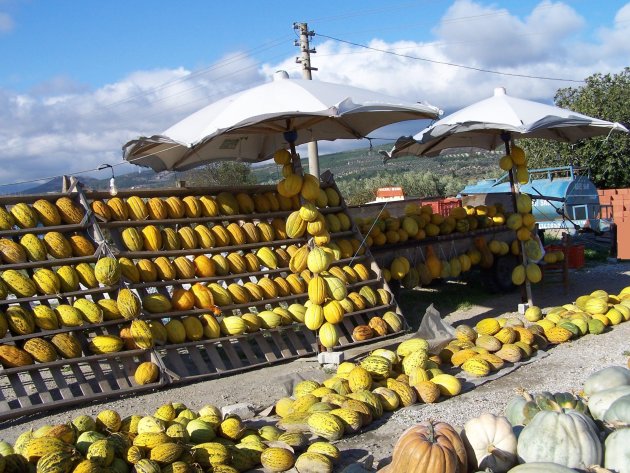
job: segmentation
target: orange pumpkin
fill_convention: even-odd
[[[380,471],[387,473],[395,473],[399,472],[412,473],[459,473],[467,471],[467,454],[461,438],[452,426],[442,422],[424,421],[408,429],[400,436],[393,450],[392,463]]]

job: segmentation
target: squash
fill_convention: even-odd
[[[588,397],[600,391],[620,386],[626,386],[630,385],[630,370],[620,366],[610,366],[594,373],[587,378],[584,384],[584,392]]]
[[[603,422],[615,428],[620,427],[630,427],[630,394],[621,397],[614,401],[606,411],[603,417]]]
[[[602,420],[607,411],[618,398],[630,395],[630,386],[621,386],[597,392],[589,398],[588,405],[591,416],[596,420]]]
[[[392,463],[380,471],[384,473],[458,473],[467,471],[467,454],[463,443],[460,437],[453,427],[446,423],[429,421],[424,421],[408,429],[400,436],[393,450]]]
[[[555,393],[543,392],[532,395],[521,389],[518,396],[511,399],[506,406],[504,413],[508,420],[513,426],[522,425],[527,425],[539,411],[546,410],[552,410],[560,408],[569,408],[583,413],[586,412],[586,406],[582,400],[569,393]]]
[[[511,469],[508,473],[576,473],[576,470],[554,463],[546,462],[533,462],[519,465]]]
[[[478,417],[470,419],[465,423],[462,438],[467,451],[468,462],[472,468],[484,469],[489,468],[495,473],[504,473],[517,463],[516,449],[517,445],[517,439],[507,418],[485,413]]]
[[[596,464],[601,464],[603,457],[602,447],[599,440],[597,428],[592,420],[584,414],[576,411],[559,409],[552,411],[542,411],[537,413],[529,424],[524,427],[518,439],[517,450],[519,460],[524,463],[533,462],[552,462],[572,468],[582,468]]]
[[[605,457],[604,464],[605,468],[621,473],[630,473],[630,450],[627,445],[630,445],[630,428],[624,428],[616,431],[609,435],[605,442]]]

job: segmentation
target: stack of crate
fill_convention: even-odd
[[[612,189],[598,190],[600,204],[604,209],[608,209],[611,217],[617,226],[617,255],[619,259],[630,259],[630,188],[624,189]]]

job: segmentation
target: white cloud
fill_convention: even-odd
[[[14,22],[12,18],[9,14],[2,12],[0,12],[0,34],[3,33],[8,33],[12,31],[14,27]]]
[[[255,59],[236,51],[210,67],[195,71],[182,68],[135,71],[118,81],[93,90],[66,77],[55,77],[23,94],[0,88],[0,184],[38,177],[74,172],[121,161],[121,145],[138,136],[159,133],[188,114],[219,98],[268,78],[278,69],[286,69],[293,77],[301,77],[301,72],[293,54],[281,61],[260,66]],[[504,8],[467,0],[457,0],[446,12],[431,41],[403,40],[389,43],[377,38],[369,42],[369,47],[445,63],[454,63],[524,75],[583,79],[594,73],[618,73],[625,67],[630,50],[630,4],[623,7],[607,27],[595,32],[595,40],[580,39],[586,23],[568,4],[544,0],[525,17],[517,17]],[[496,86],[505,86],[511,95],[550,102],[558,88],[580,84],[496,75],[372,51],[328,40],[321,42],[315,37],[317,52],[312,58],[316,79],[353,85],[416,101],[425,100],[449,112],[491,95]],[[412,134],[420,130],[421,124],[403,124],[377,132],[373,136],[397,138],[397,134]],[[320,142],[320,153],[332,152],[357,142]]]

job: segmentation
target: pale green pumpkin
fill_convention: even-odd
[[[590,397],[588,403],[589,410],[593,418],[597,420],[602,420],[606,412],[616,400],[624,396],[630,395],[630,386],[619,386],[617,387],[597,392]]]
[[[588,397],[598,392],[620,386],[630,386],[630,370],[620,366],[610,366],[594,373],[587,378],[584,384],[584,392]]]
[[[508,473],[573,473],[577,473],[576,470],[560,465],[554,463],[544,462],[534,462],[532,463],[522,464],[515,467],[511,469]]]
[[[614,401],[605,413],[603,417],[604,422],[614,427],[630,427],[630,394],[621,397]]]
[[[608,436],[605,442],[605,459],[604,464],[605,468],[612,470],[619,473],[630,473],[630,448],[627,447],[630,445],[630,428],[625,428],[617,430]]]
[[[525,463],[534,462],[547,462],[556,463],[571,468],[583,468],[602,463],[602,447],[599,441],[597,429],[593,421],[584,414],[571,410],[565,412],[559,411],[542,411],[536,414],[530,423],[522,431],[518,440],[517,451],[520,461]]]

